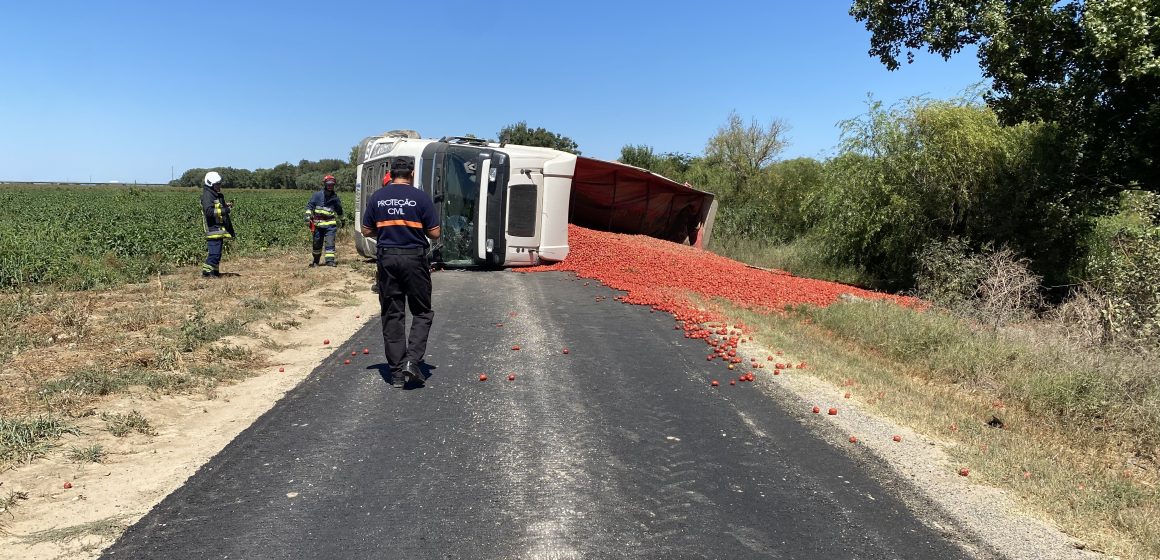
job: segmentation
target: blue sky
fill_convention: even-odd
[[[849,0],[721,2],[547,2],[541,1],[445,2],[180,2],[7,0],[0,5],[0,180],[163,182],[191,167],[228,166],[254,169],[303,159],[344,158],[361,138],[391,129],[410,127],[429,137],[470,133],[493,138],[501,127],[522,120],[574,138],[585,155],[615,160],[624,144],[648,144],[658,151],[698,153],[733,109],[746,119],[784,119],[790,126],[790,146],[782,156],[826,156],[839,140],[838,121],[864,112],[867,93],[888,102],[911,96],[952,97],[982,79],[973,50],[966,50],[948,62],[927,55],[893,73],[867,55],[869,33],[848,15]]]

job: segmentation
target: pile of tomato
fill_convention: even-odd
[[[596,279],[611,288],[627,292],[616,299],[627,303],[645,305],[670,313],[692,334],[704,336],[696,326],[725,319],[718,313],[698,308],[693,302],[694,298],[709,301],[722,297],[739,306],[757,311],[775,311],[794,304],[830,305],[842,294],[850,294],[859,298],[891,300],[909,307],[918,304],[916,299],[869,291],[833,282],[797,277],[785,272],[752,267],[698,248],[640,235],[626,235],[593,230],[569,225],[569,255],[563,262],[523,270],[528,272],[545,271],[571,271],[581,277]]]

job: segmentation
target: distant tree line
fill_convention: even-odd
[[[214,170],[222,175],[224,185],[228,188],[253,189],[295,189],[312,190],[321,188],[323,178],[327,175],[333,175],[337,182],[336,189],[342,191],[354,191],[356,177],[356,168],[359,146],[353,146],[346,161],[340,159],[300,160],[297,165],[288,162],[279,164],[269,169],[263,168],[252,170],[228,167],[193,168],[187,170],[178,178],[170,182],[169,186],[188,187],[201,187],[206,173]],[[579,145],[573,140],[540,127],[530,128],[524,120],[504,127],[497,133],[498,141],[504,143],[552,148],[579,154]],[[476,136],[468,133],[467,138]]]
[[[177,179],[170,182],[170,186],[193,187],[201,187],[206,173],[210,171],[217,171],[222,175],[224,185],[228,188],[255,189],[294,189],[315,190],[321,188],[323,178],[327,175],[333,175],[337,180],[336,190],[353,191],[355,183],[355,167],[351,162],[338,159],[322,159],[317,161],[302,160],[296,165],[289,163],[282,163],[268,169],[264,168],[252,170],[229,167],[195,168],[187,170]]]

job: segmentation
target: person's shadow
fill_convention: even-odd
[[[388,363],[378,363],[367,367],[368,370],[376,370],[382,379],[388,386],[392,386],[392,372]],[[433,371],[439,367],[422,361],[419,366],[420,372],[426,380],[433,376]],[[408,381],[402,389],[406,390],[418,389],[424,386]]]

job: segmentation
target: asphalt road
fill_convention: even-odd
[[[668,315],[598,297],[616,295],[608,289],[562,274],[448,271],[435,274],[436,315],[428,355],[430,377],[424,389],[399,390],[385,382],[380,325],[376,316],[298,386],[121,537],[104,558],[328,558],[530,558],[702,558],[949,559],[969,557],[954,536],[919,522],[899,497],[905,487],[877,474],[871,459],[850,456],[820,439],[810,425],[825,419],[783,409],[752,385],[711,389],[707,379],[723,371],[706,363],[704,342],[686,340]],[[353,348],[359,350],[351,365],[340,365]]]

